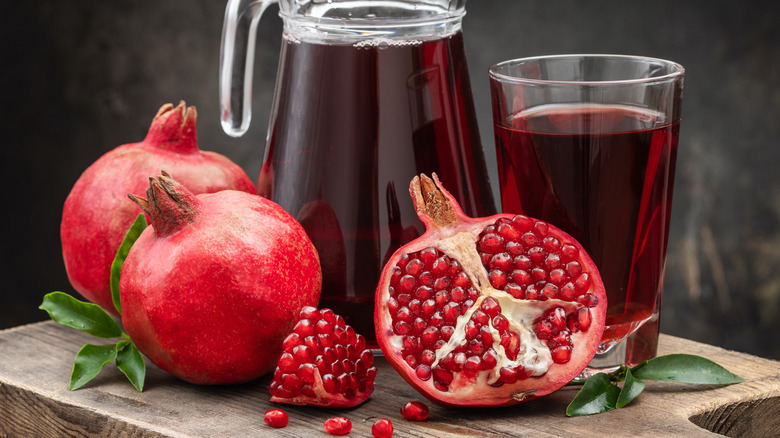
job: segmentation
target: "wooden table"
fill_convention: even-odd
[[[185,383],[149,364],[144,393],[137,393],[112,363],[95,379],[80,390],[68,391],[67,386],[74,355],[82,345],[96,339],[49,321],[0,331],[0,436],[47,437],[76,436],[145,437],[185,437],[326,436],[322,424],[325,419],[339,414],[353,421],[351,436],[371,437],[370,428],[377,418],[389,418],[395,426],[395,437],[516,436],[523,437],[583,436],[612,437],[642,436],[655,437],[683,436],[688,437],[719,436],[709,430],[730,436],[780,436],[780,363],[662,334],[659,354],[682,352],[708,357],[744,378],[744,383],[725,387],[649,382],[644,393],[626,408],[595,416],[572,418],[565,417],[565,408],[576,393],[576,388],[564,389],[541,399],[507,408],[447,409],[428,403],[432,413],[427,421],[416,423],[405,421],[398,411],[409,400],[427,401],[403,381],[383,359],[377,359],[379,370],[374,396],[360,407],[345,410],[284,406],[290,417],[289,426],[273,430],[262,421],[263,413],[270,407],[267,377],[246,385],[202,387]]]

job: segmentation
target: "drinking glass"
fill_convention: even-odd
[[[679,130],[684,71],[681,65],[669,61],[645,57],[617,55],[557,55],[510,60],[494,65],[489,71],[502,208],[504,213],[520,213],[547,221],[569,233],[583,245],[598,267],[606,289],[608,304],[606,327],[598,352],[585,375],[601,370],[613,369],[622,364],[632,366],[656,355],[664,273]]]

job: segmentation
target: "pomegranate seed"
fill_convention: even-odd
[[[469,342],[468,347],[468,352],[473,355],[478,356],[482,355],[485,351],[485,347],[481,341],[482,340],[476,339],[474,339]]]
[[[451,372],[441,367],[436,366],[432,371],[435,381],[441,382],[448,385],[452,382],[454,377]]]
[[[554,299],[558,297],[559,289],[558,287],[551,283],[547,283],[541,290],[541,294],[549,299]]]
[[[491,348],[486,351],[482,356],[482,366],[483,370],[488,370],[492,369],[497,365],[499,357],[497,353]]]
[[[526,255],[520,255],[512,259],[516,269],[529,271],[533,267],[533,263],[531,259]]]
[[[407,274],[402,277],[399,281],[398,288],[400,292],[411,293],[415,289],[416,283],[415,278],[412,276]]]
[[[406,355],[404,359],[408,365],[412,368],[416,368],[417,364],[417,359],[415,355],[409,354],[410,355]]]
[[[579,252],[575,246],[568,244],[564,244],[562,247],[561,252],[563,256],[563,261],[568,262],[579,258]]]
[[[440,277],[435,280],[433,286],[434,290],[444,290],[450,287],[450,279],[447,277]]]
[[[404,293],[405,294],[399,294],[397,297],[397,301],[398,299],[399,306],[407,306],[408,304],[411,300],[413,295]]]
[[[577,297],[576,301],[581,304],[589,308],[597,307],[598,303],[598,300],[596,296],[590,293],[588,293]]]
[[[415,401],[406,403],[400,410],[402,416],[406,419],[412,421],[421,421],[426,420],[429,414],[429,410],[428,406],[421,402]]]
[[[543,269],[538,267],[531,269],[531,275],[532,279],[536,282],[545,281],[547,280],[547,272]]]
[[[451,302],[444,307],[443,312],[443,316],[445,321],[451,323],[455,323],[455,322],[460,314],[460,307],[457,303]]]
[[[281,371],[285,373],[289,373],[293,372],[298,369],[298,364],[293,355],[284,351],[280,357],[278,361],[278,367]]]
[[[296,373],[296,374],[301,381],[305,383],[311,384],[315,382],[315,375],[317,370],[317,366],[311,363],[301,364]]]
[[[377,438],[388,438],[392,437],[393,433],[393,426],[391,421],[386,418],[382,418],[373,424],[371,430],[372,435]]]
[[[547,320],[543,320],[536,325],[535,330],[538,339],[543,340],[550,339],[553,335],[553,331],[551,323]]]
[[[489,274],[489,280],[492,286],[496,289],[502,289],[507,283],[507,279],[503,271],[497,270],[492,270]]]
[[[504,289],[504,291],[511,295],[513,297],[517,299],[523,299],[525,298],[525,294],[522,287],[514,283],[509,283]]]
[[[587,331],[591,324],[591,317],[590,312],[588,308],[582,308],[578,310],[577,319],[577,323],[581,331]]]
[[[264,421],[271,426],[275,428],[279,428],[284,427],[288,424],[289,419],[288,414],[284,411],[280,409],[272,409],[265,412]]]
[[[562,307],[557,307],[551,313],[549,317],[548,317],[554,331],[560,331],[566,329],[566,316],[565,311]]]
[[[567,363],[570,359],[572,350],[571,346],[560,346],[553,349],[551,353],[552,358],[555,363],[560,364]]]
[[[521,243],[515,241],[511,241],[506,244],[506,245],[505,249],[510,256],[515,257],[520,255],[523,251],[523,247]]]
[[[415,258],[413,259],[406,265],[405,270],[406,274],[416,277],[423,271],[424,267],[424,263],[420,260]]]
[[[397,266],[394,266],[391,275],[391,281],[390,283],[392,288],[396,287],[397,286],[400,279],[403,274],[403,272],[401,268]],[[392,290],[391,293],[392,295]]]
[[[449,266],[449,262],[446,257],[443,256],[435,260],[431,268],[431,273],[436,277],[440,277],[444,275],[448,272]]]
[[[576,333],[579,331],[579,327],[577,323],[577,318],[573,313],[567,316],[567,327],[571,333]]]
[[[567,273],[573,278],[577,277],[582,271],[582,268],[578,261],[572,261],[568,263],[567,263],[565,267]]]
[[[400,321],[394,325],[394,332],[399,335],[406,335],[412,332],[412,328],[410,324],[404,321]]]
[[[301,337],[309,336],[314,334],[314,325],[311,320],[303,319],[297,322],[293,330],[297,334]]]
[[[419,259],[423,262],[425,267],[429,269],[431,268],[434,262],[438,256],[438,250],[432,247],[428,247],[419,252]]]
[[[324,428],[327,433],[335,435],[345,435],[349,433],[352,428],[352,424],[350,420],[344,417],[334,417],[327,419],[324,423]]]
[[[471,356],[466,359],[464,366],[464,371],[472,374],[476,373],[482,369],[482,364],[481,360],[479,356]]]
[[[479,329],[478,329],[476,324],[473,320],[469,320],[466,324],[464,328],[465,336],[466,334],[466,339],[470,339],[469,340],[473,339],[477,336]]]
[[[449,269],[448,270],[448,274],[451,276],[457,276],[461,271],[461,266],[457,260],[451,260]]]
[[[533,247],[528,250],[528,256],[531,261],[533,265],[541,265],[545,259],[546,255],[543,249],[539,247]]]
[[[480,330],[480,337],[482,341],[483,344],[488,345],[492,345],[493,341],[493,336],[491,331],[488,326],[483,326]]]
[[[290,333],[283,341],[283,351],[288,352],[286,353],[291,353],[294,347],[301,344],[300,336],[296,333]]]
[[[449,341],[452,336],[453,333],[455,333],[455,327],[454,327],[450,325],[446,325],[439,329],[439,331],[441,334],[441,339],[446,342]]]
[[[500,223],[496,230],[505,240],[510,241],[517,241],[521,234],[513,225],[510,220],[509,222]]]
[[[478,310],[474,311],[471,318],[476,324],[481,325],[487,324],[490,320],[490,317],[486,313],[481,310]]]
[[[537,300],[538,298],[538,292],[536,289],[535,285],[531,284],[526,288],[525,293],[525,299],[530,300]]]
[[[505,271],[511,268],[512,263],[512,259],[508,253],[505,252],[494,255],[491,259],[489,265],[490,269],[496,269]]]
[[[561,242],[554,237],[550,236],[544,238],[542,242],[544,249],[551,253],[556,251],[556,253],[560,250],[561,246]],[[560,258],[555,254],[556,258],[557,256],[560,263]]]
[[[421,363],[427,365],[432,365],[436,358],[436,354],[431,350],[430,349],[426,349],[421,352],[419,356],[420,360]]]
[[[588,291],[590,287],[590,276],[586,273],[582,273],[574,282],[574,286],[578,293],[584,293]]]
[[[528,232],[524,234],[523,234],[520,239],[523,244],[528,247],[534,247],[540,243],[540,239],[533,233],[532,232]]]
[[[479,242],[480,246],[480,250],[490,254],[494,254],[499,253],[503,248],[504,244],[504,240],[501,236],[492,233],[488,233],[483,235]]]
[[[538,221],[534,223],[533,227],[533,231],[537,236],[542,237],[546,236],[548,232],[548,224],[544,222]]]
[[[501,309],[500,305],[496,299],[492,297],[488,297],[484,299],[480,307],[481,310],[490,317],[494,317],[500,313]]]
[[[521,232],[526,232],[531,230],[533,225],[533,221],[527,217],[523,215],[516,215],[512,220],[515,227]]]
[[[428,326],[423,331],[420,338],[424,346],[429,347],[433,346],[440,337],[439,329],[434,326]]]
[[[493,318],[492,322],[492,326],[500,333],[505,332],[509,327],[509,323],[507,319],[503,315],[499,314]]]
[[[415,372],[417,376],[420,380],[425,381],[429,380],[431,377],[431,369],[428,365],[422,364],[421,364],[416,367]]]
[[[432,288],[427,286],[419,286],[415,291],[414,296],[417,300],[422,301],[423,301],[427,300],[433,296],[434,292]]]
[[[457,286],[462,288],[466,288],[470,286],[471,286],[471,281],[468,277],[468,275],[464,272],[459,272],[454,278],[452,282],[452,286]]]
[[[531,284],[533,280],[531,276],[527,271],[520,269],[516,269],[511,272],[511,277],[514,282],[519,285],[526,285]]]
[[[567,301],[573,301],[576,296],[576,291],[574,286],[572,282],[568,282],[560,288],[559,299]]]
[[[503,366],[499,371],[499,381],[509,384],[515,383],[518,379],[517,373],[514,369],[510,369]]]
[[[549,273],[549,278],[550,282],[551,282],[557,286],[561,286],[566,278],[566,272],[562,269],[554,269]]]

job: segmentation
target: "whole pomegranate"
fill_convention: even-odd
[[[61,224],[61,236],[63,256],[68,277],[73,288],[86,298],[112,313],[116,313],[110,293],[110,266],[127,230],[138,213],[137,207],[126,197],[126,193],[142,193],[148,183],[148,176],[156,173],[163,167],[196,194],[232,189],[254,194],[254,186],[241,168],[220,154],[198,150],[196,138],[196,110],[182,102],[176,107],[169,103],[161,107],[154,119],[146,137],[142,142],[119,146],[101,157],[84,171],[75,184],[65,202]]]
[[[162,369],[184,380],[198,384],[224,384],[245,382],[256,378],[271,370],[282,349],[282,339],[291,329],[301,308],[318,304],[321,284],[321,274],[317,253],[301,226],[277,204],[256,195],[230,190],[197,196],[164,173],[151,179],[146,199],[129,195],[151,218],[151,226],[144,231],[132,247],[123,265],[120,282],[122,321],[127,332],[141,351]]]
[[[378,343],[387,359],[404,378],[423,395],[440,404],[455,406],[486,406],[511,405],[551,393],[567,383],[585,368],[596,352],[604,329],[607,305],[605,291],[597,269],[583,248],[571,237],[552,225],[520,215],[501,214],[485,218],[466,217],[451,195],[442,187],[434,173],[434,181],[424,175],[413,179],[410,190],[418,215],[427,228],[423,235],[401,248],[391,257],[380,278],[376,295],[375,324]]]

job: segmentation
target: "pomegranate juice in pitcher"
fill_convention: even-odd
[[[415,174],[436,172],[469,215],[483,216],[495,213],[475,119],[461,31],[439,38],[397,40],[376,38],[340,43],[303,41],[285,33],[282,45],[276,95],[269,128],[268,143],[258,183],[258,193],[277,202],[301,222],[319,252],[323,275],[323,287],[320,306],[335,310],[374,346],[373,310],[375,290],[383,265],[397,248],[423,233],[424,228],[417,218],[407,189]]]

